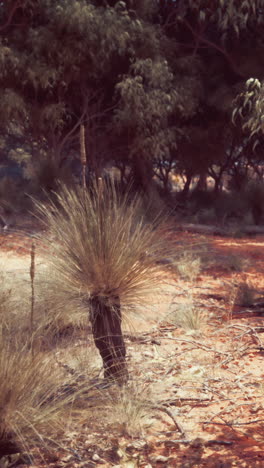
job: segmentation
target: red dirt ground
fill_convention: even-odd
[[[185,330],[175,325],[170,315],[154,312],[151,319],[138,334],[137,322],[132,323],[135,331],[127,334],[128,360],[132,379],[140,383],[154,398],[156,407],[152,410],[153,422],[141,435],[134,435],[112,428],[112,433],[91,422],[73,430],[71,438],[64,436],[64,443],[70,447],[71,452],[66,458],[60,450],[53,456],[41,454],[45,461],[36,454],[36,467],[90,467],[94,466],[111,467],[192,467],[227,468],[231,467],[256,468],[264,467],[264,253],[264,236],[245,238],[222,238],[215,236],[200,236],[182,232],[175,234],[181,248],[195,251],[197,246],[206,244],[205,261],[197,279],[185,281],[175,272],[170,279],[174,292],[170,289],[172,310],[185,301],[187,293],[191,290],[195,307],[205,319],[198,331]],[[0,235],[1,251],[21,257],[29,255],[32,239],[28,236],[13,232]],[[236,304],[237,292],[240,284],[247,282],[254,294],[253,304],[245,305]],[[171,414],[183,429],[185,434],[180,434],[172,419]],[[164,408],[169,409],[171,415],[165,413]],[[100,460],[96,460],[95,453]]]

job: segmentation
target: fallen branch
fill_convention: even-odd
[[[211,440],[207,441],[205,445],[212,445],[216,444],[220,445],[224,445],[228,446],[233,445],[233,441],[229,441],[217,440]]]
[[[235,324],[227,326],[227,328],[233,328],[244,331],[244,333],[239,335],[238,338],[242,338],[243,337],[247,334],[251,335],[252,339],[256,345],[260,347],[261,349],[263,346],[263,344],[259,337],[257,333],[257,328],[263,329],[261,328],[263,327],[252,327],[248,325],[242,325],[244,324],[238,325],[239,324]],[[246,332],[245,330],[246,328]]]
[[[214,349],[206,345],[204,345],[200,343],[193,340],[189,340],[177,338],[171,337],[166,337],[166,339],[175,341],[179,342],[183,342],[194,345],[195,346],[206,351],[213,352],[217,354],[223,355],[226,356],[230,356],[230,353],[229,353]]]
[[[132,342],[136,342],[140,344],[150,344],[161,345],[161,342],[158,340],[157,339],[142,335],[133,335],[128,333],[124,333],[126,334],[123,334],[124,338],[129,340]]]
[[[151,405],[151,407],[153,410],[157,410],[163,412],[169,416],[173,421],[177,430],[185,437],[185,432],[181,425],[177,422],[174,416],[170,410],[165,406],[161,405]]]
[[[233,426],[242,426],[246,425],[255,424],[260,422],[264,422],[264,419],[258,419],[254,420],[245,422],[240,422],[232,423]]]
[[[203,424],[207,424],[207,425],[211,424],[218,425],[228,425],[230,427],[238,426],[242,426],[246,425],[255,424],[260,422],[264,422],[264,419],[256,419],[256,420],[245,422],[238,422],[234,423],[222,422],[224,423],[209,421],[205,421],[201,423]]]
[[[208,406],[208,402],[212,404],[212,403],[216,403],[210,398],[205,398],[185,397],[187,398],[177,397],[179,398],[163,401],[162,406],[182,406],[183,403],[193,402],[197,402],[198,404],[205,403],[206,401],[207,405],[205,406]]]
[[[195,440],[177,439],[166,439],[164,440],[156,441],[156,445],[160,445],[165,444],[168,448],[169,446],[174,447],[180,444],[188,445],[192,445],[198,442],[194,439]],[[218,445],[222,445],[229,446],[233,445],[233,441],[229,441],[219,440],[215,439],[217,440],[210,440],[201,442],[204,446],[208,446],[216,444]]]

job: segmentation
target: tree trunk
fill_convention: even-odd
[[[181,194],[182,199],[184,200],[188,197],[190,188],[190,186],[192,179],[192,174],[188,173],[186,175],[186,180],[182,191]]]
[[[104,377],[118,381],[119,384],[124,384],[128,378],[127,364],[125,358],[126,354],[126,350],[121,328],[121,309],[119,297],[114,298],[115,305],[107,305],[104,298],[99,296],[95,296],[90,299],[92,331],[95,344],[99,351],[103,361],[104,371]]]
[[[134,182],[136,189],[143,190],[147,194],[152,187],[153,185],[153,171],[152,162],[143,157],[144,156],[135,155],[133,159],[133,174]]]
[[[221,189],[221,176],[219,177],[215,177],[214,180],[215,183],[214,188],[214,194],[217,195],[221,192],[220,187]]]
[[[199,178],[196,189],[198,190],[205,191],[207,190],[207,176],[206,172],[202,171],[199,176]]]
[[[261,204],[262,203],[257,203],[257,201],[253,201],[253,202],[251,205],[252,214],[254,222],[257,226],[261,224],[262,214],[263,216],[263,210]]]

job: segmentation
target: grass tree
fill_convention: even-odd
[[[54,199],[48,205],[36,204],[49,233],[45,237],[51,240],[47,254],[50,263],[57,276],[57,291],[66,288],[68,297],[80,301],[87,309],[91,322],[94,341],[102,357],[105,377],[115,379],[122,383],[127,380],[126,348],[122,333],[122,314],[131,308],[137,311],[164,280],[164,259],[174,255],[174,248],[163,221],[146,222],[143,213],[142,202],[138,196],[134,196],[129,191],[123,195],[117,191],[113,183],[94,185],[90,190],[62,187]]]

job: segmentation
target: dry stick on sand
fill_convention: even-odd
[[[167,337],[165,338],[169,340],[176,341],[186,343],[194,345],[198,348],[221,355],[228,356],[231,354],[226,352],[225,352],[215,349],[212,348],[206,345],[205,345],[193,340],[189,340],[171,337]]]
[[[173,421],[178,432],[180,432],[183,437],[185,437],[185,432],[182,426],[178,423],[173,414],[171,410],[170,412],[170,409],[163,405],[151,405],[151,406],[153,410],[157,410],[163,412],[169,416]]]
[[[231,328],[241,330],[245,333],[239,335],[239,338],[243,338],[246,335],[250,335],[252,339],[252,340],[255,344],[260,346],[262,349],[263,345],[263,344],[259,336],[258,337],[257,329],[260,328],[261,330],[261,327],[252,327],[248,325],[238,324],[233,324],[226,327],[227,328]]]

